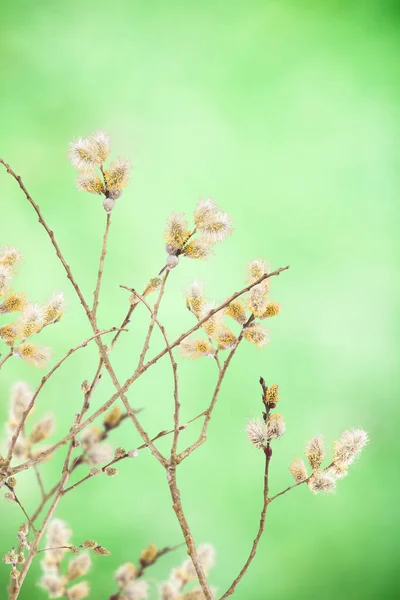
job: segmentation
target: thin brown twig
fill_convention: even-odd
[[[42,499],[46,497],[46,493],[44,487],[43,481],[37,464],[34,464],[33,467],[38,484],[42,497]]]
[[[176,452],[179,434],[180,433],[179,418],[180,409],[179,394],[178,371],[178,367],[171,349],[168,337],[164,326],[162,325],[157,317],[157,313],[149,305],[144,297],[133,289],[125,286],[119,286],[128,290],[140,300],[146,307],[151,314],[152,320],[159,328],[164,338],[170,359],[173,373],[174,387],[174,435],[171,453],[175,454]],[[160,304],[161,296],[157,305],[157,311]],[[167,272],[164,279],[164,286],[168,273]]]
[[[0,362],[0,370],[3,366],[7,361],[13,354],[13,348],[11,348],[11,349],[4,357]]]
[[[151,312],[151,318],[148,330],[140,357],[138,365],[137,370],[141,369],[143,365],[145,357],[148,351],[151,337],[157,318],[158,312],[160,305],[165,289],[166,282],[170,271],[167,270],[162,280],[160,289],[154,308]],[[169,347],[167,343],[167,352]],[[145,305],[148,304],[144,302]]]
[[[26,518],[30,527],[31,527],[35,533],[36,529],[31,518],[29,516],[26,510],[21,502],[17,496],[17,495],[14,489],[6,483],[6,486],[10,491],[13,495],[13,498],[17,505],[19,506]]]
[[[222,367],[219,371],[219,374],[210,405],[206,411],[206,417],[200,434],[197,440],[183,451],[179,455],[177,458],[178,464],[188,457],[191,453],[199,447],[206,441],[207,431],[211,418],[213,410],[217,402],[222,383],[228,368],[237,350],[237,349],[243,338],[245,328],[255,319],[252,315],[243,326],[241,331],[234,346],[230,352]]]
[[[111,222],[111,214],[107,213],[106,221],[106,225],[105,232],[103,238],[103,242],[98,271],[96,286],[94,293],[94,299],[92,311],[93,318],[95,319],[96,317],[99,301],[99,297],[104,267],[105,258],[107,250],[107,246],[108,238]]]
[[[205,572],[200,559],[198,555],[196,547],[187,519],[183,510],[180,491],[177,484],[176,471],[176,464],[171,456],[167,479],[172,500],[173,500],[173,509],[175,513],[183,534],[189,555],[192,561],[202,590],[206,600],[213,600],[213,595],[209,586]]]
[[[264,487],[263,490],[263,504],[261,512],[259,527],[250,552],[245,564],[226,592],[223,594],[219,600],[223,600],[234,593],[237,586],[247,571],[256,554],[258,545],[264,530],[267,510],[270,500],[268,497],[269,487],[269,466],[271,455],[269,444],[268,443],[265,453]]]

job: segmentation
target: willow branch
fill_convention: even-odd
[[[171,457],[170,465],[168,469],[168,475],[167,479],[172,500],[173,500],[173,509],[175,513],[183,534],[187,548],[188,553],[192,561],[203,593],[206,600],[213,600],[213,596],[207,580],[207,577],[197,552],[196,547],[187,519],[183,510],[179,489],[177,485],[176,472],[176,465]]]
[[[263,504],[261,512],[259,527],[250,552],[245,564],[238,575],[234,580],[228,589],[219,600],[223,600],[234,593],[237,586],[247,571],[256,554],[258,545],[264,530],[267,509],[271,500],[268,498],[269,486],[269,466],[271,455],[269,444],[268,443],[265,453],[264,487],[263,490]]]
[[[180,431],[179,420],[180,406],[179,395],[178,372],[177,374],[178,366],[173,355],[165,328],[158,319],[155,310],[153,310],[142,295],[136,292],[133,288],[129,288],[125,286],[120,286],[121,288],[126,289],[136,296],[146,307],[150,313],[154,322],[160,330],[166,344],[172,367],[174,384],[174,438],[171,452],[175,455]],[[168,271],[164,279],[164,285],[168,273]]]
[[[143,365],[145,357],[148,351],[151,337],[157,318],[159,308],[164,292],[166,283],[169,273],[167,269],[163,278],[157,300],[155,304],[154,308],[151,312],[151,319],[148,330],[140,357],[138,365],[137,370],[141,369]],[[169,346],[167,343],[167,353]]]
[[[11,349],[4,357],[0,362],[0,370],[3,366],[7,361],[13,354],[13,349]]]
[[[10,491],[13,495],[13,499],[15,502],[20,508],[27,520],[29,525],[35,533],[36,529],[32,520],[29,516],[26,510],[21,502],[17,496],[17,495],[14,489],[6,483],[6,486]]]
[[[188,457],[191,453],[203,444],[206,440],[208,426],[209,426],[213,410],[216,404],[224,377],[236,351],[243,338],[245,328],[255,319],[252,315],[243,327],[234,346],[230,352],[222,367],[219,371],[219,374],[214,392],[209,407],[205,412],[206,416],[201,432],[197,440],[178,455],[177,460],[178,464]]]
[[[105,258],[107,250],[107,246],[109,231],[111,223],[111,215],[109,212],[107,215],[105,232],[103,238],[103,242],[98,271],[96,287],[94,293],[94,301],[92,310],[92,314],[94,319],[96,318],[97,310],[99,302],[99,296],[103,273]]]

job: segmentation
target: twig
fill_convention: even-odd
[[[43,481],[38,468],[38,465],[35,464],[33,467],[35,474],[40,490],[42,497],[42,499],[46,497],[46,493],[44,487]]]
[[[16,503],[20,508],[25,516],[27,520],[29,525],[35,533],[36,530],[31,518],[29,516],[26,510],[17,496],[17,495],[14,489],[6,483],[5,485],[10,491],[13,495],[14,500]]]
[[[219,372],[219,374],[211,402],[206,412],[206,417],[198,439],[178,455],[177,460],[178,464],[188,457],[189,455],[206,441],[207,430],[210,422],[213,410],[217,401],[223,380],[231,361],[237,350],[237,349],[243,338],[245,328],[255,319],[252,315],[242,328],[234,347],[233,347]]]
[[[13,349],[11,349],[4,357],[0,362],[0,370],[6,362],[13,354]]]
[[[207,580],[207,578],[201,562],[198,555],[191,531],[184,512],[180,496],[180,492],[177,485],[176,472],[176,465],[171,459],[168,471],[168,476],[167,478],[170,492],[173,502],[173,509],[175,513],[182,531],[190,557],[192,561],[202,590],[206,599],[207,600],[213,600],[213,596]]]
[[[167,270],[162,280],[162,281],[159,293],[154,308],[151,312],[151,319],[148,330],[140,357],[138,365],[137,370],[141,369],[143,365],[145,357],[149,348],[150,341],[152,334],[157,318],[159,308],[164,292],[166,283],[169,273]],[[167,352],[169,347],[167,343]],[[144,302],[146,306],[147,303]]]
[[[99,302],[99,297],[105,259],[107,248],[108,236],[111,223],[111,215],[109,212],[107,215],[105,232],[103,238],[103,242],[101,254],[98,271],[96,287],[94,293],[94,300],[93,304],[92,313],[94,319],[96,318],[97,310]]]
[[[259,527],[250,552],[245,564],[238,575],[234,580],[228,590],[223,594],[219,600],[223,600],[234,593],[237,586],[247,571],[256,554],[258,545],[264,530],[267,509],[271,500],[268,498],[269,486],[269,465],[271,457],[270,447],[268,443],[265,453],[264,487],[263,492],[263,504],[261,512]]]
[[[173,373],[174,385],[174,436],[172,448],[172,454],[176,453],[177,446],[180,429],[179,424],[179,416],[180,408],[179,397],[178,370],[178,366],[174,358],[166,332],[165,327],[158,321],[157,314],[150,306],[142,295],[136,292],[133,288],[129,288],[125,286],[119,286],[126,289],[136,296],[146,307],[152,316],[152,322],[158,326],[164,338],[170,359]],[[160,304],[161,298],[161,294],[157,306],[157,311]],[[168,273],[167,272],[164,279],[164,286]]]
[[[277,498],[285,494],[289,491],[295,488],[304,483],[307,483],[310,478],[308,478],[304,480],[300,482],[299,482],[287,487],[287,488],[273,496],[268,500],[271,502]]]

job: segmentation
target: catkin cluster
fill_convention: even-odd
[[[127,186],[129,182],[129,176],[131,169],[131,164],[129,159],[119,157],[108,166],[104,165],[110,154],[110,136],[102,131],[100,131],[88,137],[84,138],[79,138],[71,143],[69,147],[69,157],[72,165],[77,170],[79,174],[76,181],[78,189],[93,194],[103,196],[103,207],[107,213],[111,213],[115,205],[116,200],[121,197],[123,191]]]
[[[215,562],[215,550],[211,544],[195,544],[183,507],[176,477],[177,468],[207,439],[207,430],[226,372],[242,340],[261,348],[269,341],[265,321],[281,312],[280,304],[270,298],[270,281],[289,267],[272,271],[264,259],[255,259],[248,265],[244,288],[218,303],[209,299],[202,284],[194,280],[185,293],[186,307],[194,317],[194,326],[171,343],[158,317],[158,311],[170,273],[183,259],[206,260],[212,255],[217,244],[224,241],[233,232],[233,220],[210,198],[198,201],[191,225],[185,214],[174,212],[169,216],[164,232],[166,259],[160,274],[153,273],[140,295],[131,287],[120,285],[132,294],[121,326],[102,331],[98,325],[97,312],[112,212],[128,183],[131,167],[130,160],[120,158],[108,163],[111,139],[103,130],[69,144],[69,159],[78,173],[77,186],[82,191],[101,196],[107,217],[92,309],[64,258],[52,231],[20,179],[4,161],[0,162],[17,181],[45,229],[86,313],[93,335],[67,353],[42,379],[34,392],[27,382],[19,381],[12,387],[9,414],[6,426],[8,453],[0,456],[0,487],[5,487],[5,497],[19,507],[26,519],[17,531],[18,544],[5,554],[3,560],[10,568],[9,600],[16,600],[33,559],[42,555],[40,586],[49,598],[83,600],[89,597],[90,585],[87,579],[93,554],[106,557],[111,553],[95,540],[86,540],[78,545],[71,544],[72,532],[65,522],[53,516],[63,497],[96,476],[103,474],[111,478],[118,476],[117,463],[149,451],[164,469],[176,516],[182,532],[189,558],[171,572],[168,578],[157,585],[146,573],[161,557],[180,546],[159,548],[153,542],[141,552],[137,561],[123,563],[115,573],[113,586],[117,588],[108,600],[145,600],[155,591],[160,600],[214,600],[217,589],[208,585],[208,575]],[[273,446],[286,432],[285,418],[275,409],[281,404],[279,384],[267,385],[262,377],[262,417],[248,420],[246,429],[249,440],[264,458],[265,466],[260,475],[264,482],[263,503],[259,527],[246,563],[220,600],[233,594],[253,559],[264,528],[267,507],[275,498],[304,483],[314,494],[334,491],[338,479],[343,478],[368,441],[368,434],[362,429],[348,429],[333,445],[333,455],[324,467],[326,455],[322,435],[317,435],[307,443],[305,452],[311,471],[301,458],[295,458],[289,468],[295,483],[270,497],[269,472]],[[12,279],[22,255],[15,247],[5,247],[0,254],[0,338],[10,350],[0,361],[0,369],[10,357],[18,357],[35,366],[43,366],[49,361],[49,351],[31,340],[45,328],[59,321],[65,310],[63,294],[56,293],[43,305],[30,302],[24,293],[11,289]],[[52,413],[34,418],[39,393],[48,380],[75,351],[86,346],[94,339],[99,351],[99,365],[93,378],[83,381],[78,392],[81,408],[74,415],[67,434],[52,446],[47,445],[56,425]],[[130,405],[126,393],[137,379],[167,354],[171,362],[173,379],[173,422],[154,436],[144,429],[139,412]],[[183,424],[180,409],[187,399],[180,396],[178,366],[174,352],[185,358],[212,357],[217,365],[216,384],[206,409]],[[118,381],[110,356],[121,332],[126,330],[139,306],[150,313],[150,323],[135,370],[123,385]],[[31,517],[16,491],[17,475],[26,469],[34,469],[42,500]],[[63,445],[68,447],[59,481],[46,493],[39,466]],[[143,443],[130,451],[109,441],[110,433],[114,435],[125,420],[131,423]],[[116,390],[113,395],[88,418],[96,387],[106,369]],[[181,450],[180,432],[198,419],[202,419],[201,433],[194,443]],[[158,355],[146,359],[155,325],[161,331],[166,345]],[[173,438],[170,454],[161,454],[156,441],[166,436]],[[116,331],[110,345],[104,345],[102,335]],[[81,479],[72,477],[82,468],[85,473]],[[154,293],[154,304],[148,297]]]
[[[41,332],[45,327],[57,323],[61,318],[64,312],[64,296],[61,292],[54,293],[44,305],[30,302],[25,293],[11,289],[12,277],[21,258],[21,254],[15,247],[6,247],[0,253],[0,317],[3,322],[0,326],[0,339],[11,348],[8,355],[18,357],[35,366],[42,367],[47,364],[49,357],[49,348],[39,346],[31,341],[32,337]]]
[[[202,329],[207,337],[194,338],[190,337],[185,339],[180,345],[181,355],[185,358],[195,359],[204,356],[213,357],[218,351],[231,350],[237,345],[239,337],[261,348],[268,342],[268,331],[261,325],[260,321],[280,314],[280,305],[276,302],[269,300],[269,279],[264,279],[247,293],[231,301],[221,310],[216,309],[217,303],[208,300],[204,292],[204,286],[195,280],[188,289],[186,295],[186,306],[202,324]],[[258,281],[269,274],[267,263],[259,258],[251,262],[248,267],[249,276],[247,282],[252,283]],[[229,324],[228,320],[236,326],[238,333],[234,332]],[[257,304],[255,300],[256,295],[258,299]]]

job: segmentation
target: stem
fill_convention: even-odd
[[[137,371],[139,371],[142,369],[145,357],[149,348],[150,341],[154,327],[157,317],[159,308],[165,289],[166,282],[169,274],[167,270],[163,278],[157,300],[154,307],[154,311],[151,311],[152,315],[150,323],[141,354],[139,360]],[[167,352],[169,347],[167,343]]]
[[[11,349],[0,362],[0,370],[2,367],[6,362],[13,354],[13,349]]]
[[[271,500],[268,498],[269,486],[269,465],[271,456],[269,443],[265,452],[264,489],[263,490],[263,504],[260,519],[259,527],[250,552],[245,564],[238,575],[234,580],[228,589],[219,600],[223,600],[234,593],[237,586],[247,571],[256,554],[258,545],[264,530],[267,509]]]
[[[173,503],[173,509],[176,515],[184,537],[188,552],[191,558],[202,590],[206,599],[207,600],[213,600],[213,596],[207,581],[206,575],[198,555],[188,522],[184,513],[182,503],[180,497],[180,492],[177,486],[176,475],[176,464],[171,463],[168,469],[168,483]]]
[[[243,338],[244,330],[254,319],[252,315],[243,327],[234,347],[229,354],[223,365],[222,369],[219,370],[219,374],[213,396],[210,404],[206,412],[206,417],[198,439],[178,455],[177,459],[178,464],[188,457],[189,455],[206,441],[207,431],[211,418],[213,410],[217,401],[223,380],[232,359],[237,349]]]
[[[151,308],[143,296],[139,294],[134,290],[125,286],[120,286],[125,289],[126,289],[136,296],[146,307],[152,316],[152,320],[159,328],[164,338],[169,354],[173,372],[174,386],[174,438],[171,453],[176,454],[177,445],[180,431],[179,422],[180,405],[179,400],[179,395],[178,374],[177,372],[178,366],[174,358],[166,332],[165,327],[161,324],[157,318],[157,314]],[[165,281],[168,273],[165,275]]]
[[[105,258],[107,250],[107,246],[109,231],[111,223],[111,214],[107,214],[105,232],[103,238],[103,242],[98,271],[97,279],[96,288],[94,292],[94,301],[92,311],[93,318],[95,319],[99,302],[99,296],[103,273]]]

